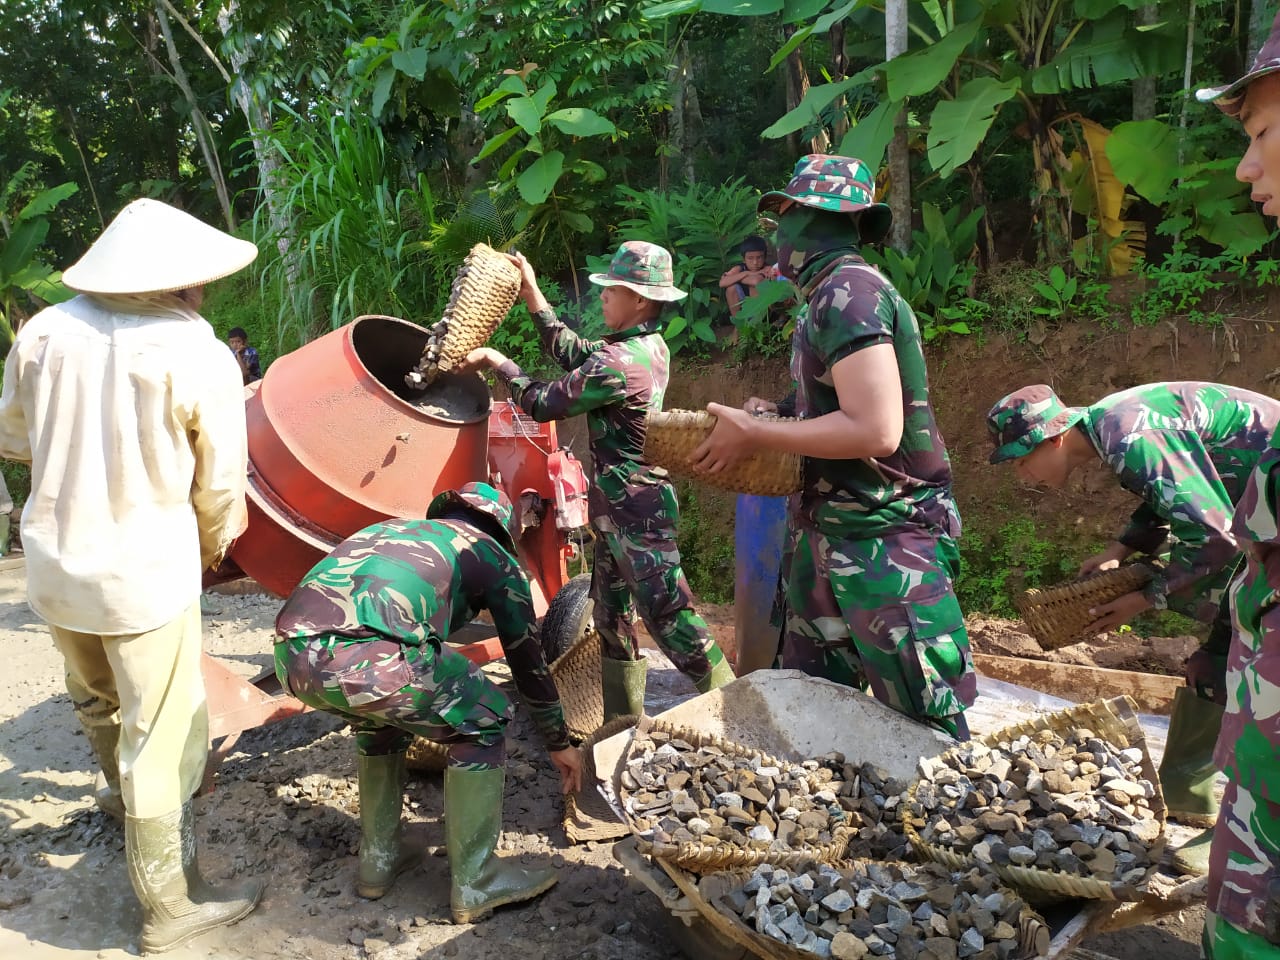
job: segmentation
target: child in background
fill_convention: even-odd
[[[241,368],[244,385],[262,379],[258,350],[248,345],[248,337],[246,331],[239,327],[234,327],[228,333],[227,342]]]
[[[740,247],[743,259],[724,273],[719,282],[719,286],[726,291],[726,300],[731,318],[736,316],[745,297],[756,295],[758,285],[761,281],[777,278],[772,268],[766,266],[767,244],[764,238],[759,236],[750,236],[743,241]]]

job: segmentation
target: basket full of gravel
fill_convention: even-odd
[[[616,774],[614,790],[640,851],[700,873],[767,862],[783,866],[809,860],[830,861],[843,857],[852,829],[842,757],[796,761],[775,759],[749,747],[644,716]]]
[[[905,960],[1021,960],[1046,955],[1050,940],[1050,930],[1041,917],[993,873],[983,868],[953,871],[938,864],[913,865],[870,861],[848,861],[835,864],[806,863],[790,869],[768,864],[696,877],[670,867],[667,871],[698,910],[720,932],[757,955],[775,960],[806,960],[815,956],[842,959],[883,957]]]
[[[1044,899],[1076,897],[1123,900],[1139,900],[1163,852],[1166,808],[1132,699],[1122,697],[1083,705],[1025,721],[955,747],[938,757],[921,759],[920,776],[910,790],[904,812],[904,833],[918,852],[952,869],[983,863],[1026,894]]]

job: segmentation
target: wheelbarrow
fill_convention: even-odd
[[[668,723],[723,737],[779,757],[812,757],[839,750],[853,763],[872,762],[897,779],[912,780],[919,757],[944,752],[953,742],[939,732],[914,721],[855,690],[796,671],[756,671],[710,693],[699,696],[657,715]],[[1053,935],[1046,957],[1064,960],[1081,941],[1097,934],[1147,922],[1159,916],[1183,909],[1205,898],[1205,878],[1186,880],[1164,868],[1152,878],[1146,898],[1136,902],[1071,900],[1042,911]],[[674,882],[669,867],[640,852],[633,837],[616,842],[612,855],[647,889],[659,898],[671,919],[668,933],[687,956],[701,960],[742,960],[756,955],[719,932]],[[966,715],[976,735],[999,729],[1026,718],[1029,708],[1013,702],[982,698]],[[594,761],[600,785],[607,794],[633,734],[627,731],[595,744]]]

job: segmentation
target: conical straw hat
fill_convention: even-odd
[[[62,281],[68,288],[85,293],[116,294],[139,294],[172,291],[197,286],[233,274],[253,261],[258,251],[253,243],[238,239],[158,200],[140,199],[127,205],[79,260],[63,272]]]

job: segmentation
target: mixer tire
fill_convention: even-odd
[[[593,602],[590,596],[591,574],[585,573],[570,579],[552,598],[541,628],[540,641],[546,663],[551,664],[577,642],[592,625]]]

